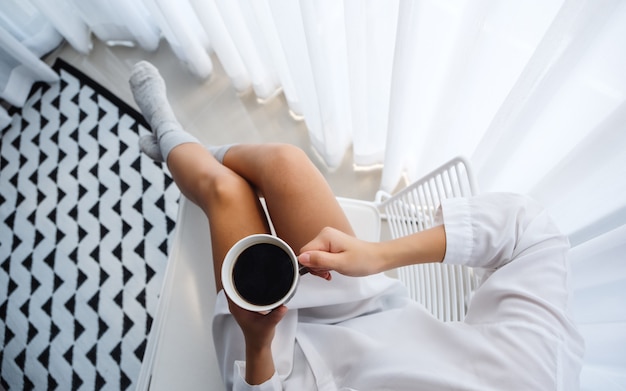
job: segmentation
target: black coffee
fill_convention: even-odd
[[[240,254],[233,269],[233,279],[234,287],[242,298],[252,304],[262,306],[272,304],[285,296],[289,291],[294,279],[294,265],[288,254],[282,249],[275,245],[266,243],[260,243],[251,246]]]

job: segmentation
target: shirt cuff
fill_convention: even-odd
[[[446,234],[446,251],[443,263],[450,264],[458,264],[465,265],[469,264],[474,251],[474,232],[472,228],[472,218],[469,200],[465,198],[453,198],[443,200],[436,216],[435,224],[439,224],[444,223]]]
[[[274,372],[273,376],[269,379],[263,383],[258,385],[252,385],[248,384],[245,380],[245,371],[246,365],[245,361],[235,361],[234,367],[233,388],[234,391],[282,391],[282,385],[277,372]]]

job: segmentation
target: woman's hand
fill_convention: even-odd
[[[330,280],[330,270],[334,270],[342,274],[350,276],[364,276],[374,274],[384,270],[383,261],[379,255],[379,244],[363,241],[333,228],[328,227],[323,229],[317,237],[303,247],[298,258],[299,263],[309,268],[311,273]]]
[[[242,330],[246,341],[246,346],[251,348],[258,349],[270,346],[273,339],[276,326],[287,312],[287,308],[284,306],[279,307],[264,315],[260,313],[246,310],[238,306],[228,299],[229,309]]]
[[[309,268],[311,273],[330,280],[330,269],[348,276],[365,276],[412,264],[431,262],[441,262],[445,256],[446,244],[445,227],[441,225],[401,238],[384,242],[366,242],[332,228],[324,228],[317,237],[302,248],[298,260],[300,264]]]
[[[271,349],[271,345],[275,332],[276,326],[285,315],[287,311],[286,306],[281,306],[264,315],[259,313],[246,310],[241,308],[228,299],[229,309],[231,313],[239,325],[244,335],[246,346],[246,382],[252,385],[257,384],[261,384],[269,379],[273,376],[275,369]]]

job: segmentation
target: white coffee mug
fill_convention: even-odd
[[[244,309],[265,314],[287,302],[294,294],[297,286],[300,273],[297,258],[294,252],[286,242],[275,236],[267,234],[256,234],[240,239],[226,254],[221,271],[222,284],[226,294],[235,304]]]

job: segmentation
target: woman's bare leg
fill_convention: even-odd
[[[348,220],[325,179],[302,150],[294,146],[283,144],[243,144],[232,146],[224,156],[223,164],[251,183],[264,196],[270,217],[278,236],[284,240],[297,252],[325,227],[330,226],[352,235],[353,231]]]
[[[175,181],[183,194],[203,209],[210,221],[214,260],[214,269],[217,289],[221,288],[220,273],[224,255],[236,241],[250,234],[268,232],[268,224],[256,194],[256,188],[264,195],[271,218],[278,235],[297,251],[316,236],[327,225],[353,235],[348,221],[323,177],[302,151],[292,146],[281,144],[224,146],[210,149],[222,160],[223,165],[200,144],[196,138],[184,131],[176,119],[167,99],[165,82],[155,67],[144,61],[134,66],[130,80],[131,90],[140,109],[152,127],[154,134],[143,138],[140,148],[155,160],[166,160]]]
[[[251,234],[269,232],[269,227],[257,195],[257,190],[263,195],[277,235],[283,239],[297,252],[325,227],[330,226],[350,234],[354,234],[348,220],[324,178],[303,151],[293,146],[284,144],[245,144],[232,146],[226,154],[222,165],[200,144],[187,143],[174,148],[168,157],[167,163],[174,180],[184,195],[202,209],[209,219],[213,249],[214,271],[217,290],[221,289],[221,267],[225,255],[233,244],[240,239]]]
[[[201,144],[193,143],[185,143],[174,148],[169,154],[167,161],[168,167],[175,182],[184,196],[199,206],[209,219],[215,281],[217,291],[222,290],[221,275],[221,267],[226,254],[233,244],[243,237],[257,233],[269,233],[269,228],[265,215],[255,191],[246,180],[218,162]]]
[[[167,99],[165,82],[155,67],[150,63],[143,61],[134,66],[129,81],[133,97],[152,129],[153,133],[142,137],[140,141],[140,149],[156,161],[166,161],[176,183],[183,194],[202,209],[210,220],[215,281],[218,291],[222,288],[221,279],[221,267],[225,254],[236,241],[251,234],[269,232],[267,220],[254,190],[245,180],[218,162],[213,156],[222,157],[228,146],[212,148],[214,155],[208,152],[195,137],[185,131],[177,120]]]

